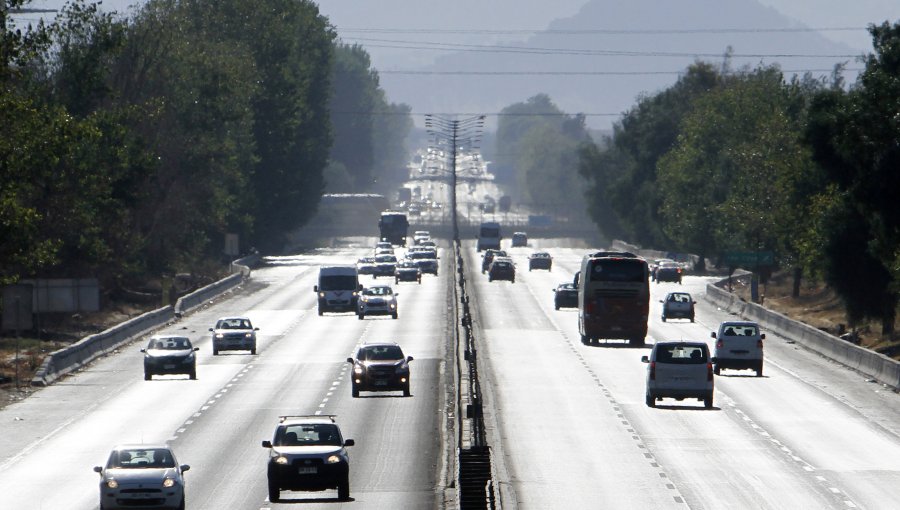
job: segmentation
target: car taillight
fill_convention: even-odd
[[[650,362],[649,367],[649,379],[651,380],[655,380],[655,362]]]
[[[592,300],[587,300],[585,308],[585,312],[588,314],[593,314],[594,308],[594,301]]]
[[[707,380],[709,381],[713,381],[714,373],[713,369],[713,365],[710,361],[707,364],[708,373],[707,371]]]
[[[763,342],[761,339],[757,341],[757,345],[758,349],[762,350],[763,348]]]
[[[723,341],[721,339],[717,341],[716,346],[717,349],[722,349],[724,344],[723,345]]]
[[[679,275],[682,271],[682,269],[681,268],[677,268],[677,272]]]

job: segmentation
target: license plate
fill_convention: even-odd
[[[375,385],[378,386],[386,386],[388,383],[388,381],[382,381],[378,380],[380,381],[375,381]]]
[[[747,354],[750,352],[746,350],[732,350],[731,353],[736,354]]]
[[[311,467],[299,467],[298,470],[298,474],[316,474],[317,472],[317,467],[313,466]]]
[[[164,367],[164,369],[174,369],[175,367],[175,365],[173,364],[165,364]]]
[[[611,330],[616,331],[621,331],[622,328],[619,326],[613,326],[612,325]]]

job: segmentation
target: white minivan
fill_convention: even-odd
[[[359,281],[357,266],[322,266],[319,271],[318,284],[314,286],[314,290],[317,294],[318,300],[318,315],[323,315],[324,312],[357,312],[358,302],[358,294],[362,287]]]
[[[710,358],[707,344],[702,342],[656,342],[649,356],[642,356],[641,361],[647,364],[645,401],[647,406],[655,408],[657,400],[664,398],[673,398],[679,401],[686,399],[697,399],[703,402],[706,409],[713,408],[714,381],[713,372],[714,358]]]
[[[721,324],[717,332],[712,332],[711,337],[716,339],[715,350],[716,361],[714,371],[716,375],[720,374],[721,369],[749,370],[755,370],[757,378],[763,375],[763,341],[766,335],[760,332],[759,324],[754,322],[738,321],[728,321]]]

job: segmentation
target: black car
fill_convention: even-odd
[[[536,252],[529,256],[529,271],[536,269],[545,269],[550,272],[552,268],[552,258],[550,254],[546,252]]]
[[[415,263],[422,273],[429,273],[437,276],[438,272],[438,262],[436,252],[428,250],[422,250],[418,251],[412,251],[407,254],[407,258]]]
[[[372,275],[376,278],[379,276],[384,276],[393,277],[396,269],[397,259],[394,255],[385,254],[383,255],[379,255],[375,257],[375,267]]]
[[[488,277],[489,281],[500,280],[507,280],[514,284],[515,280],[515,266],[511,258],[495,256],[488,270]]]
[[[657,283],[665,281],[675,282],[681,284],[682,282],[682,276],[683,270],[681,264],[674,262],[663,262],[656,268],[655,275],[655,280]]]
[[[398,283],[402,281],[416,282],[421,284],[421,278],[422,272],[416,262],[408,260],[403,260],[398,263],[395,270],[395,283]]]
[[[316,416],[282,416],[276,430],[272,441],[262,441],[262,446],[270,450],[267,471],[269,501],[275,503],[280,500],[282,490],[301,491],[320,491],[337,488],[338,499],[347,501],[350,497],[349,476],[350,459],[346,448],[355,444],[353,439],[344,440],[333,416],[318,415]]]
[[[487,249],[482,257],[482,273],[487,272],[495,256],[496,257],[506,257],[508,256],[507,252],[503,250],[491,249]]]
[[[144,380],[150,380],[153,375],[170,374],[187,374],[191,380],[196,379],[196,359],[195,352],[199,349],[193,346],[187,337],[172,335],[155,335],[150,340],[147,347],[141,350],[144,355]]]
[[[554,291],[554,306],[556,310],[563,308],[578,308],[578,288],[572,283],[561,283]]]
[[[399,345],[392,342],[382,342],[378,343],[366,343],[359,348],[355,358],[351,357],[347,358],[347,362],[353,364],[352,383],[352,397],[357,398],[360,391],[402,391],[404,396],[410,396],[410,372],[408,363],[413,360],[412,356],[405,357]]]

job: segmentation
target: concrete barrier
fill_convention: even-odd
[[[146,313],[99,333],[88,336],[69,346],[49,354],[36,372],[31,382],[31,386],[45,386],[65,375],[84,366],[99,356],[106,354],[138,337],[173,321],[173,307],[167,306]]]
[[[178,299],[174,308],[174,313],[176,317],[180,317],[205,303],[209,300],[236,286],[242,282],[244,278],[242,272],[238,272],[195,291]]]
[[[838,337],[763,307],[757,304],[744,301],[737,296],[713,284],[707,284],[706,299],[721,308],[733,312],[746,319],[758,322],[761,326],[798,343],[820,354],[894,388],[900,388],[900,363],[886,356],[843,340]]]

